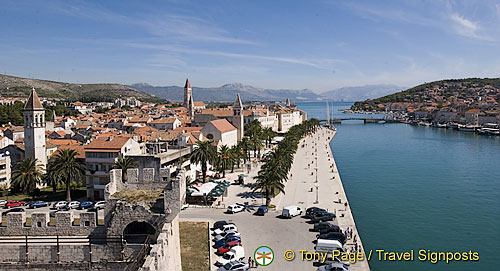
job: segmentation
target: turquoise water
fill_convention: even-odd
[[[462,252],[471,250],[479,253],[480,260],[476,262],[433,263],[417,261],[403,262],[378,261],[372,258],[370,265],[372,269],[378,271],[395,270],[500,270],[500,137],[490,137],[450,130],[425,127],[419,127],[402,124],[364,124],[358,121],[350,121],[337,127],[338,132],[333,142],[333,151],[366,252],[372,249],[383,249],[389,251],[403,251],[425,249],[440,252]],[[309,113],[307,117],[326,118],[324,103],[299,103],[297,107]],[[335,103],[335,110],[348,107],[350,103]]]

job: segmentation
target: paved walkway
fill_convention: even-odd
[[[323,208],[337,214],[337,222],[342,230],[349,228],[353,229],[353,238],[348,240],[345,247],[349,250],[354,247],[357,242],[359,252],[365,252],[350,208],[345,206],[348,201],[329,145],[336,132],[332,130],[322,127],[314,135],[304,138],[301,142],[294,158],[294,162],[291,172],[291,177],[286,185],[285,194],[281,194],[274,202],[279,210],[288,205],[297,205],[304,208],[315,206]],[[366,260],[351,265],[351,270],[355,271],[360,270],[370,270],[368,262]],[[353,241],[356,235],[356,242]],[[315,202],[317,198],[319,202]]]

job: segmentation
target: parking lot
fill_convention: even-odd
[[[274,252],[274,260],[272,264],[265,267],[259,266],[259,269],[268,270],[316,270],[313,266],[313,262],[301,261],[300,258],[299,250],[307,250],[314,253],[314,244],[311,242],[316,239],[316,232],[309,231],[314,225],[308,224],[308,220],[299,216],[289,219],[285,219],[279,218],[281,211],[275,211],[271,210],[264,216],[256,216],[252,214],[257,210],[249,210],[234,214],[226,214],[224,209],[215,209],[189,208],[181,212],[180,216],[181,220],[204,221],[210,221],[212,226],[215,221],[221,220],[225,220],[236,224],[241,235],[242,240],[242,244],[245,250],[245,263],[249,257],[253,257],[254,250],[261,246],[269,246]],[[296,254],[296,258],[292,261],[286,261],[282,254],[287,250],[293,250]],[[215,263],[218,256],[212,253],[212,268],[216,271]]]

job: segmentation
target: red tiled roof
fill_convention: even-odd
[[[213,126],[221,132],[223,133],[235,130],[237,129],[230,123],[225,119],[220,119],[218,120],[209,121]]]
[[[191,86],[188,77],[186,80],[185,87],[183,88],[191,88]]]

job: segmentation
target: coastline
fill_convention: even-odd
[[[358,251],[364,253],[364,246],[359,235],[350,207],[332,152],[330,144],[336,133],[336,131],[322,127],[313,134],[302,139],[295,155],[289,179],[285,188],[285,194],[280,194],[275,201],[277,210],[281,210],[284,206],[297,205],[305,209],[309,207],[316,206],[327,210],[337,215],[336,221],[344,232],[348,227],[352,229],[354,237],[346,242],[345,248],[349,251],[355,246],[353,239],[356,234]],[[371,270],[365,256],[364,261],[359,261],[351,265],[351,270],[356,271],[366,271]],[[347,207],[343,204],[348,203]]]

